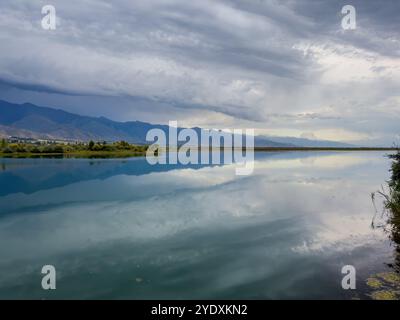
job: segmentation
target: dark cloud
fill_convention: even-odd
[[[396,91],[400,82],[400,45],[399,28],[400,2],[395,0],[375,1],[363,0],[343,1],[291,0],[273,1],[244,0],[198,1],[175,0],[127,1],[53,1],[59,18],[57,31],[43,31],[40,26],[42,1],[19,1],[3,0],[0,5],[0,42],[7,44],[0,53],[0,97],[14,100],[31,99],[86,114],[103,115],[119,120],[129,118],[167,122],[171,116],[183,118],[191,123],[203,123],[207,118],[212,124],[251,125],[259,129],[294,128],[300,132],[313,132],[318,138],[318,131],[327,126],[332,130],[349,133],[337,138],[348,140],[370,133],[366,127],[358,124],[357,119],[374,127],[374,135],[390,140],[397,130],[391,125],[386,126],[385,121],[392,118],[400,100]],[[353,5],[357,12],[357,30],[341,30],[341,8],[347,4]]]

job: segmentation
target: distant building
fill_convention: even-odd
[[[10,136],[6,139],[8,143],[15,143],[36,144],[62,144],[66,145],[71,144],[77,144],[82,143],[82,142],[75,140],[54,139],[40,139],[25,137]]]

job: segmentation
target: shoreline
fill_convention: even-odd
[[[34,153],[26,152],[0,153],[0,158],[41,158],[54,157],[69,158],[67,157],[76,158],[92,158],[96,157],[101,158],[117,158],[140,157],[144,157],[147,152],[142,152],[122,151],[118,152],[92,151],[85,151],[81,152],[48,153]],[[355,151],[361,152],[378,151],[391,151],[395,152],[399,150],[399,148],[392,148],[360,147],[346,148],[324,147],[255,147],[253,152],[292,152],[299,151],[303,152],[324,151],[354,152]],[[246,151],[246,148],[241,148],[242,151]],[[218,150],[217,148],[208,151]],[[235,150],[241,150],[240,149],[233,149]]]

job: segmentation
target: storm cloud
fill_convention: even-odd
[[[231,0],[219,1],[203,0],[199,1],[169,0],[131,1],[126,0],[106,1],[52,1],[57,13],[57,30],[43,30],[41,26],[41,8],[49,1],[19,1],[3,0],[0,5],[0,39],[2,46],[0,53],[0,98],[15,102],[30,102],[61,108],[78,113],[109,117],[118,120],[142,120],[160,124],[176,118],[181,125],[228,128],[254,127],[261,134],[288,136],[312,136],[316,138],[368,144],[391,144],[399,133],[400,107],[400,1],[318,1],[312,0],[288,1]],[[343,30],[341,26],[342,6],[350,4],[356,8],[357,26],[355,30]]]

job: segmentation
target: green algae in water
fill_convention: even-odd
[[[373,291],[368,295],[374,300],[396,300],[400,299],[400,275],[394,272],[385,272],[379,273],[374,275],[367,279],[366,283],[370,288],[375,289],[380,289]]]
[[[399,293],[399,292],[388,290],[381,290],[379,291],[375,291],[371,293],[371,296],[373,300],[397,300],[398,298],[397,294]]]
[[[385,273],[380,273],[376,275],[378,277],[384,280],[384,281],[394,285],[400,288],[400,275],[394,272],[389,272]]]
[[[372,277],[367,279],[367,285],[372,288],[376,289],[382,287],[383,285],[378,279],[374,278],[373,279]]]

